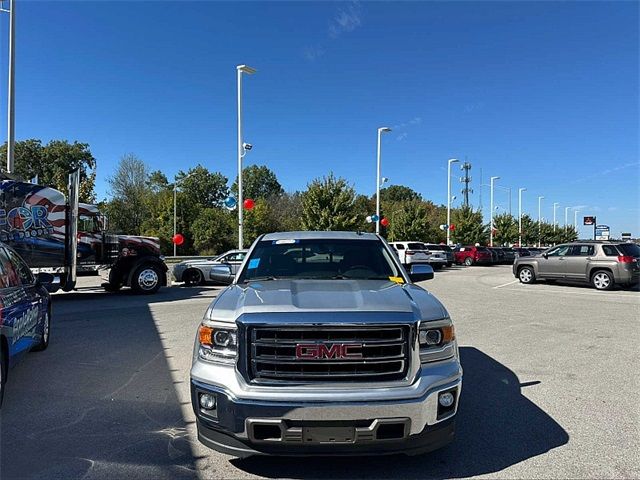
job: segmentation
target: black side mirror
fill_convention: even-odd
[[[543,253],[542,256],[546,259],[548,259],[548,255],[547,253]]]
[[[434,279],[434,272],[433,268],[429,265],[421,264],[415,264],[411,266],[409,274],[410,279],[414,282],[429,280]]]
[[[41,272],[36,275],[36,283],[45,286],[45,287],[50,285],[54,283],[55,279],[54,275],[50,273],[45,272]]]

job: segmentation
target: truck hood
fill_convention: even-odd
[[[253,282],[247,285],[231,285],[220,294],[212,303],[207,312],[207,318],[218,321],[235,322],[239,316],[249,314],[323,312],[382,312],[410,314],[418,320],[427,320],[440,319],[448,315],[446,310],[437,298],[417,285],[411,284],[400,284],[389,281],[371,280],[305,280],[276,280],[260,282]]]

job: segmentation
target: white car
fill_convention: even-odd
[[[431,258],[431,254],[421,242],[389,242],[389,245],[396,250],[399,260],[405,267],[414,264],[430,264]]]

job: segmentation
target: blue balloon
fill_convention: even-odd
[[[231,210],[237,207],[237,200],[233,197],[229,196],[231,197],[227,197],[223,202],[223,204],[227,209]]]
[[[374,214],[370,216],[372,217],[371,218],[372,222],[377,222],[379,220],[379,216],[375,214]]]

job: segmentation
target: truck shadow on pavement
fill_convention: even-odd
[[[140,478],[167,479],[198,478],[187,423],[176,384],[187,380],[172,371],[168,359],[176,352],[171,344],[163,344],[163,332],[151,313],[149,303],[192,298],[202,293],[199,289],[165,289],[155,296],[78,292],[54,296],[51,342],[47,351],[28,354],[22,363],[10,371],[6,394],[0,417],[0,479],[45,479]]]
[[[494,473],[568,443],[568,433],[552,418],[522,394],[522,388],[534,387],[538,382],[521,383],[515,374],[505,366],[473,347],[461,347],[460,351],[464,374],[461,403],[456,423],[456,439],[451,445],[440,450],[416,457],[392,456],[337,458],[294,458],[254,457],[230,460],[234,466],[249,473],[272,478],[412,478],[459,478]]]

